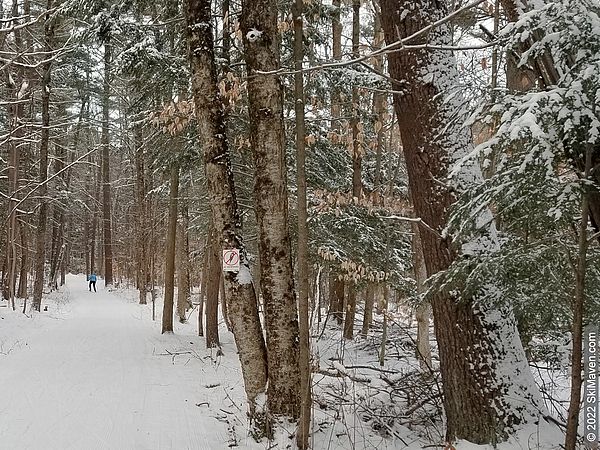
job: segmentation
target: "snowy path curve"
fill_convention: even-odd
[[[84,276],[71,276],[67,282],[68,313],[56,314],[52,320],[52,309],[43,317],[21,320],[19,326],[28,328],[19,342],[8,354],[0,355],[0,450],[138,450],[226,449],[228,438],[227,425],[218,417],[224,395],[223,388],[210,388],[215,384],[222,384],[220,377],[226,368],[186,355],[176,357],[164,356],[165,350],[197,350],[204,347],[199,338],[190,333],[161,336],[158,323],[148,319],[148,309],[105,291],[100,279],[98,293],[88,292]],[[0,327],[11,324],[11,320],[0,321]],[[7,320],[12,312],[0,313]]]

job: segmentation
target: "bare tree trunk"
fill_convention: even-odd
[[[417,331],[416,350],[416,355],[420,365],[421,371],[430,373],[432,369],[432,361],[429,337],[429,327],[431,312],[431,306],[429,302],[421,298],[416,310]],[[424,259],[419,227],[414,221],[412,226],[413,236],[412,243],[413,259],[413,263],[417,292],[421,296],[424,292],[424,284],[427,277],[427,272]]]
[[[373,95],[373,111],[376,118],[375,126],[376,138],[376,161],[374,187],[376,194],[376,201],[379,202],[381,193],[380,192],[382,182],[381,171],[382,160],[384,145],[385,131],[384,122],[385,124],[386,104],[387,94],[382,92],[375,92]],[[373,7],[375,12],[373,30],[374,34],[373,43],[373,50],[378,50],[383,46],[384,40],[383,30],[381,26],[381,13],[378,1],[374,0]],[[383,55],[374,58],[374,69],[378,71],[383,71]]]
[[[572,336],[573,340],[571,358],[571,387],[565,443],[565,450],[575,450],[577,446],[578,430],[581,401],[582,374],[583,338],[583,316],[586,297],[585,286],[586,281],[587,251],[589,244],[588,236],[589,212],[589,187],[583,186],[582,206],[582,214],[579,227],[577,265],[575,272],[576,283],[575,288],[575,294],[572,304],[573,315]],[[583,179],[589,180],[592,169],[592,155],[593,151],[590,144],[587,144],[585,159],[586,161]]]
[[[98,224],[99,214],[98,206],[100,202],[101,168],[101,165],[96,172],[95,177],[95,196],[92,208],[92,219],[89,244],[90,246],[90,273],[95,273],[97,269],[96,264],[97,255],[96,254],[97,246]]]
[[[8,206],[8,217],[6,223],[7,238],[6,245],[6,261],[7,273],[3,274],[4,281],[3,286],[3,295],[8,299],[13,310],[15,310],[15,292],[17,269],[17,232],[18,228],[17,195],[19,188],[19,171],[21,147],[25,129],[21,123],[24,112],[23,102],[28,92],[22,92],[28,82],[25,78],[24,69],[18,67],[16,77],[9,73],[10,68],[6,68],[7,78],[7,85],[9,89],[9,95],[14,103],[8,107],[9,130],[12,137],[7,142],[8,152],[8,187],[10,195]],[[18,19],[20,15],[17,1],[13,1],[12,10],[12,25],[16,27],[13,31],[15,48],[17,52],[22,52],[24,46]]]
[[[140,126],[134,127],[134,136],[136,148],[134,157],[136,178],[135,183],[136,222],[136,233],[135,233],[137,253],[137,287],[139,290],[139,304],[147,304],[147,294],[149,287],[148,242],[147,235],[149,227],[148,221],[146,197],[146,183],[143,148],[142,143],[143,137],[143,133]]]
[[[179,173],[179,168],[177,164],[173,162],[171,170],[170,185],[169,208],[168,226],[166,243],[165,266],[165,278],[164,283],[165,287],[161,333],[173,332],[174,294],[175,266],[175,256],[177,227],[178,205]]]
[[[187,241],[188,239],[188,224],[184,217],[183,210],[186,208],[182,206],[182,219],[179,225],[178,248],[177,252],[178,256],[177,274],[178,278],[177,307],[177,314],[180,322],[183,323],[186,321],[186,311],[190,304],[189,268],[189,258]]]
[[[101,136],[102,152],[102,158],[103,216],[103,242],[104,272],[105,286],[110,286],[113,282],[113,257],[112,246],[111,205],[110,164],[110,147],[109,124],[110,80],[110,75],[112,63],[112,46],[108,40],[104,45],[104,74],[102,108],[102,132]]]
[[[204,313],[205,301],[209,276],[209,260],[211,252],[211,243],[214,238],[214,228],[210,224],[204,248],[204,254],[202,268],[202,276],[200,286],[200,295],[198,311],[198,336],[204,336]]]
[[[542,408],[520,341],[511,309],[506,305],[498,305],[490,300],[483,301],[459,292],[455,295],[441,291],[432,297],[432,304],[444,393],[444,405],[447,418],[446,440],[465,439],[478,444],[501,442],[514,427],[536,419]],[[399,82],[393,84],[394,91],[402,91],[404,95],[393,94],[409,177],[409,184],[416,215],[428,224],[429,229],[420,229],[427,274],[435,274],[449,267],[457,253],[450,240],[441,237],[447,221],[447,212],[453,201],[452,193],[435,180],[447,179],[449,163],[470,151],[471,142],[467,133],[454,125],[452,105],[442,102],[443,95],[459,84],[456,63],[451,53],[433,49],[437,46],[450,43],[448,25],[443,25],[412,40],[408,44],[430,44],[431,49],[396,52],[388,54],[390,76]],[[381,0],[382,22],[387,42],[391,44],[446,16],[447,10],[444,2]],[[462,177],[481,177],[476,166],[463,169]],[[521,374],[517,380],[504,375],[516,372]],[[514,407],[514,398],[523,399],[518,409]],[[490,240],[494,221],[490,220]]]
[[[47,184],[46,186],[48,159],[48,152],[50,133],[50,114],[49,109],[50,105],[51,77],[51,60],[42,65],[41,95],[42,101],[42,126],[40,144],[39,180],[40,186],[38,190],[40,198],[40,204],[36,237],[35,279],[32,306],[34,310],[40,311],[44,282],[44,270],[46,255],[45,250],[48,206],[46,197],[47,193]],[[49,12],[46,15],[46,20],[44,37],[45,45],[45,51],[51,52],[54,38],[54,24]],[[52,7],[52,0],[47,0],[47,7],[48,12]]]
[[[226,298],[225,278],[223,275],[221,278],[221,286],[220,290],[221,294],[220,298],[221,312],[223,318],[227,328],[228,332],[233,332],[233,326],[228,314],[228,310]]]
[[[304,0],[296,0],[293,6],[294,29],[295,93],[295,113],[296,135],[298,200],[297,201],[298,242],[297,257],[298,285],[299,327],[299,355],[300,385],[300,415],[296,440],[298,448],[302,450],[308,449],[311,415],[312,394],[311,389],[310,342],[309,303],[309,297],[308,230],[307,193],[307,184],[305,163],[306,159],[305,138],[305,110],[304,81],[302,71],[304,54],[303,45],[303,18]]]
[[[224,109],[218,92],[214,52],[211,5],[209,0],[186,0],[185,4],[186,8],[188,51],[192,75],[192,88],[200,137],[204,151],[205,169],[213,222],[222,249],[235,248],[241,250],[240,273],[228,272],[223,275],[229,314],[241,364],[246,394],[249,402],[251,418],[255,415],[257,397],[265,391],[267,380],[267,356],[250,269],[242,236],[241,221],[235,191],[232,167],[226,137]],[[202,27],[196,24],[208,24]]]
[[[387,284],[385,284],[382,289],[383,291],[381,298],[381,312],[383,315],[383,320],[381,341],[379,353],[379,364],[383,367],[385,363],[386,349],[388,330],[388,313],[389,291]]]
[[[329,311],[337,321],[338,325],[341,325],[343,323],[344,303],[344,296],[345,284],[343,279],[339,279],[335,273],[331,272],[329,279]]]
[[[340,61],[342,56],[341,40],[343,27],[341,20],[341,0],[332,0],[332,7],[334,8],[332,16],[332,56],[334,61]],[[341,113],[341,106],[340,91],[339,87],[334,86],[331,96],[331,105],[332,127],[333,130],[339,130],[340,127],[339,120]]]
[[[362,155],[361,140],[359,126],[360,122],[359,113],[359,105],[360,101],[357,86],[352,86],[352,117],[351,121],[352,135],[352,165],[353,169],[352,182],[352,195],[355,199],[360,200],[363,194],[362,175]],[[352,49],[353,58],[359,58],[360,29],[360,0],[353,0]],[[354,302],[356,297],[354,292]],[[350,287],[351,291],[354,288]]]
[[[361,332],[362,337],[366,337],[367,336],[372,323],[373,310],[375,297],[374,294],[374,287],[372,283],[368,283],[366,290],[365,297],[365,301],[363,321]]]
[[[207,258],[208,267],[205,276],[207,277],[206,284],[206,306],[205,310],[206,324],[206,344],[207,348],[215,348],[220,346],[218,328],[218,314],[219,296],[221,276],[222,271],[221,262],[222,257],[218,241],[212,240],[207,248],[208,253]]]
[[[52,291],[58,289],[57,278],[60,267],[61,259],[64,252],[63,241],[64,243],[64,230],[66,217],[63,205],[59,202],[54,202],[53,211],[52,230],[52,242],[50,264],[50,273],[49,286]],[[64,146],[57,146],[57,153],[55,156],[55,173],[59,173],[65,166],[66,153]],[[61,185],[61,189],[67,190],[67,173],[63,172],[58,178],[58,181]]]
[[[21,245],[21,260],[19,282],[17,297],[22,299],[26,299],[28,295],[27,293],[28,285],[27,287],[29,268],[29,251],[28,244],[29,240],[28,236],[27,223],[22,222],[20,227]]]
[[[258,227],[258,240],[261,274],[261,290],[264,303],[268,367],[268,382],[267,399],[269,410],[272,414],[297,419],[300,412],[300,376],[298,362],[298,350],[299,335],[289,233],[287,186],[285,156],[285,138],[283,124],[283,91],[280,78],[276,75],[259,75],[258,72],[269,72],[279,70],[279,37],[276,0],[242,0],[241,26],[248,79],[247,87],[250,123],[250,138],[255,169],[254,186],[255,209]]]
[[[346,299],[344,329],[343,334],[344,338],[349,340],[353,339],[354,333],[354,323],[356,307],[356,298],[357,294],[356,289],[356,285],[350,281],[347,285],[348,286]]]

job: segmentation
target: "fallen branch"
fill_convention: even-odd
[[[327,376],[336,377],[346,377],[355,382],[371,383],[371,379],[367,377],[359,376],[348,371],[346,367],[339,363],[334,362],[334,369],[336,369],[336,372],[325,369],[318,368],[317,373]]]

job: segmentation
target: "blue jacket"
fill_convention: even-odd
[[[89,277],[89,281],[92,282],[96,282],[97,280],[97,278],[95,274],[91,274]]]

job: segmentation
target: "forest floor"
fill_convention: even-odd
[[[157,321],[152,320],[151,305],[137,305],[137,292],[132,289],[104,290],[103,280],[98,280],[98,292],[89,292],[83,275],[69,275],[65,287],[44,297],[45,312],[23,315],[6,307],[0,308],[0,450],[93,450],[276,449],[292,448],[292,431],[282,426],[274,442],[256,442],[249,436],[241,374],[233,337],[222,324],[220,334],[223,356],[205,347],[204,338],[197,336],[196,313],[191,311],[188,323],[175,323],[175,334],[160,335],[160,315],[162,303],[156,305]],[[322,325],[313,337],[315,363],[320,367],[313,377],[314,402],[312,448],[322,450],[373,449],[420,449],[426,446],[442,446],[441,403],[436,376],[422,377],[415,360],[411,337],[392,323],[403,321],[402,315],[392,316],[391,333],[398,333],[387,350],[384,368],[378,365],[379,342],[373,337],[358,337],[353,341],[341,340],[336,324]],[[556,439],[537,429],[528,431],[517,441],[501,445],[501,449],[526,448],[551,448]],[[457,450],[486,448],[463,443]]]

